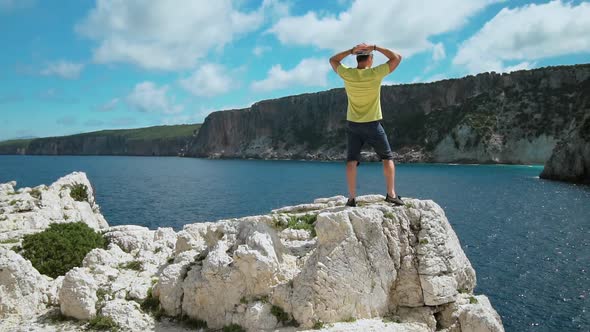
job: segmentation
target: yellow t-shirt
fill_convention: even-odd
[[[354,122],[368,122],[382,120],[382,114],[380,100],[380,90],[382,79],[390,73],[388,62],[373,68],[365,69],[349,68],[341,64],[337,69],[339,76],[343,79],[348,99],[347,120]]]

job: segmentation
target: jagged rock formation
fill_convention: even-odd
[[[179,233],[167,228],[152,230],[138,226],[116,226],[104,230],[109,243],[108,249],[94,249],[86,255],[82,265],[55,279],[40,275],[24,258],[8,249],[0,249],[0,329],[55,330],[75,331],[85,327],[85,322],[97,316],[107,318],[126,331],[178,331],[180,322],[170,318],[156,320],[153,316],[178,317],[207,324],[209,328],[217,329],[236,323],[248,331],[294,331],[289,325],[299,325],[301,330],[324,324],[324,331],[444,331],[448,332],[503,331],[501,320],[485,296],[472,294],[476,280],[474,272],[441,208],[435,202],[409,199],[406,206],[396,207],[385,204],[381,195],[359,196],[357,209],[345,207],[345,196],[317,199],[312,203],[278,209],[264,215],[186,225]],[[45,317],[53,310],[82,322],[49,323]],[[80,181],[80,172],[70,176]],[[17,211],[4,212],[9,215],[21,213]]]
[[[425,84],[412,84],[382,87],[383,124],[399,161],[505,163],[544,163],[549,157],[553,148],[573,119],[580,121],[590,105],[587,96],[590,90],[590,64],[552,67],[501,74],[487,73]],[[246,109],[215,112],[207,117],[196,139],[191,144],[189,156],[220,158],[316,159],[345,159],[345,124],[346,98],[343,88],[324,92],[294,96],[258,102]]]
[[[590,109],[586,109],[588,113],[585,119],[561,140],[554,149],[550,159],[546,163],[543,171],[540,176],[541,178],[558,180],[579,183],[590,184]],[[585,98],[590,99],[590,94],[586,94]],[[575,125],[574,120],[572,124]]]
[[[0,184],[0,242],[20,238],[26,234],[41,232],[53,223],[64,223],[76,221],[82,221],[95,230],[102,230],[108,228],[108,224],[103,216],[95,199],[92,186],[85,173],[75,172],[67,176],[60,178],[50,186],[42,185],[32,188],[24,187],[15,191],[16,181]],[[87,201],[76,201],[69,195],[74,184],[86,185]]]
[[[157,126],[145,128],[118,130],[106,130],[67,136],[41,138],[0,142],[0,154],[56,155],[120,155],[143,156],[182,156],[186,153],[188,143],[198,132],[200,125]]]

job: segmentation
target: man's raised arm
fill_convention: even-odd
[[[346,56],[351,55],[356,53],[356,52],[368,50],[370,48],[369,45],[364,44],[360,44],[352,48],[341,52],[336,54],[329,59],[330,63],[334,71],[337,72],[337,68],[340,66],[341,62]]]
[[[390,73],[394,71],[402,60],[402,56],[388,49],[379,47],[380,46],[374,45],[374,49],[378,51],[384,55],[389,59],[388,61]]]

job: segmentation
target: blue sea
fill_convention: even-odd
[[[397,166],[396,186],[399,195],[436,201],[443,207],[477,273],[478,285],[476,292],[486,294],[501,316],[507,331],[590,331],[590,187],[543,180],[538,178],[543,166],[410,164]],[[214,160],[168,157],[0,156],[0,183],[16,179],[19,187],[51,183],[60,177],[74,171],[85,171],[94,186],[102,212],[111,225],[137,224],[149,227],[169,226],[179,230],[186,223],[213,221],[225,218],[268,213],[273,208],[310,202],[315,198],[346,194],[343,162]],[[381,164],[364,162],[359,169],[359,194],[385,193]]]

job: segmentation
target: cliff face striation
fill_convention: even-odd
[[[550,158],[546,163],[543,171],[540,176],[541,178],[565,181],[570,182],[590,184],[590,108],[586,117],[579,125],[575,126],[575,122],[572,122],[573,129],[556,145]],[[590,98],[590,95],[586,95],[585,98]]]
[[[2,241],[0,247],[0,330],[79,331],[99,321],[126,331],[182,331],[182,323],[219,330],[224,327],[233,331],[293,331],[292,326],[299,326],[299,330],[324,327],[323,331],[398,331],[411,332],[444,331],[449,332],[504,331],[501,319],[485,296],[472,294],[476,284],[475,273],[442,209],[432,201],[408,199],[405,207],[395,207],[384,203],[380,194],[358,197],[359,208],[344,207],[346,197],[317,198],[313,203],[281,208],[264,215],[185,225],[183,230],[176,232],[170,228],[148,229],[144,227],[95,225],[109,242],[108,247],[94,249],[85,256],[82,265],[55,279],[42,275],[20,254],[8,248],[18,245],[20,233],[11,228],[10,234],[17,241]],[[5,220],[46,220],[48,215],[43,209],[51,209],[56,213],[72,213],[67,190],[62,184],[85,181],[84,173],[75,173],[48,187],[40,186],[31,199],[41,196],[43,205],[34,204],[21,218],[22,208],[6,208],[8,196],[14,196],[14,183],[1,185],[0,204]],[[96,206],[90,219],[80,217],[94,226],[99,211]],[[33,189],[26,188],[18,193],[25,202]],[[93,202],[80,202],[78,209],[89,209]],[[45,223],[69,221],[54,218]],[[52,201],[54,193],[64,199]],[[47,317],[62,317],[58,322]],[[63,320],[64,315],[76,321]]]
[[[502,163],[544,163],[549,157],[556,143],[568,129],[572,121],[580,121],[590,106],[587,96],[590,91],[590,65],[551,67],[503,74],[487,73],[425,84],[382,86],[383,124],[399,161]],[[305,159],[340,160],[346,158],[345,121],[347,100],[343,88],[324,92],[294,96],[258,102],[246,109],[215,112],[207,117],[198,135],[189,147],[189,156],[221,158]]]
[[[115,130],[109,130],[66,136],[0,142],[0,154],[56,155],[127,155],[150,156],[181,156],[186,153],[188,143],[198,132],[200,125],[191,125],[161,126],[135,129]]]

